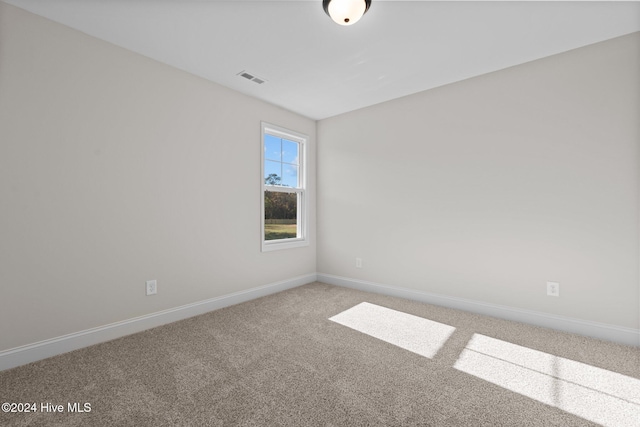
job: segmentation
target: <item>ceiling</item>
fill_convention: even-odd
[[[520,2],[404,1],[374,0],[368,13],[355,25],[346,27],[335,24],[324,12],[320,0],[259,1],[177,0],[2,0],[8,3],[193,74],[314,119],[321,119],[555,54],[640,30],[640,2],[580,2],[530,1]],[[260,85],[237,75],[243,70],[267,80]]]

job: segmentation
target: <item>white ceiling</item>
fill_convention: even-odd
[[[370,10],[357,24],[347,27],[336,25],[324,12],[320,0],[259,1],[177,0],[2,0],[14,5],[130,50],[311,118],[320,119],[580,47],[640,30],[640,2],[576,2],[390,1],[373,0]],[[267,80],[262,86],[236,75],[243,69]]]

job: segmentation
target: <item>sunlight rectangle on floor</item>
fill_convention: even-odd
[[[475,333],[453,366],[457,369],[507,389],[560,409],[606,427],[636,427],[640,425],[640,380],[614,372]]]
[[[433,358],[455,330],[454,327],[409,314],[365,302],[363,302],[329,319],[330,320],[412,352],[428,358]]]

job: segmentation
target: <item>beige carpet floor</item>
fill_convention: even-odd
[[[39,405],[36,413],[0,413],[0,425],[5,426],[295,426],[609,426],[640,425],[640,367],[640,349],[455,310],[318,283],[308,285],[6,371],[0,373],[0,402],[31,402]],[[345,324],[359,316],[358,311],[348,311],[364,302],[376,310],[364,323],[368,334],[330,319],[341,313]],[[433,353],[424,356],[406,348],[421,337]],[[68,413],[68,403],[90,403],[91,412]],[[63,404],[64,413],[41,412],[41,403]],[[393,344],[369,334],[379,328],[381,336],[398,340]]]

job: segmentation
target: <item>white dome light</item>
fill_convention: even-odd
[[[360,19],[368,9],[371,3],[371,0],[323,0],[323,7],[326,13],[331,17],[333,21],[341,25],[352,25]]]

